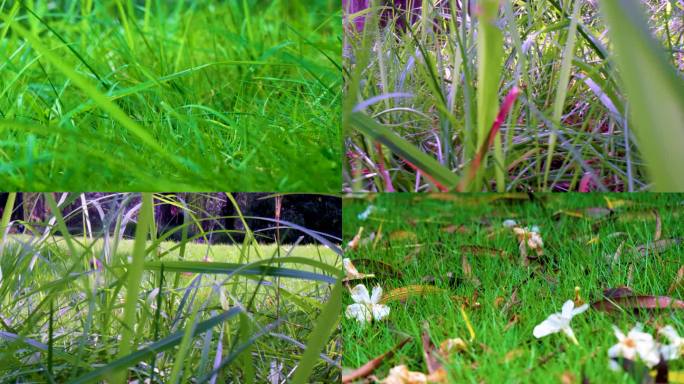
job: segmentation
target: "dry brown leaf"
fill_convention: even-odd
[[[477,287],[481,285],[481,283],[479,279],[474,275],[472,271],[472,267],[468,261],[467,255],[463,254],[461,258],[462,270],[465,278],[470,281],[473,285]]]
[[[410,285],[392,290],[383,295],[380,301],[383,304],[394,301],[404,301],[413,296],[421,296],[429,294],[437,294],[447,292],[446,290],[434,286],[426,285]]]
[[[658,253],[666,251],[670,248],[682,243],[682,238],[675,238],[671,239],[660,239],[648,244],[643,244],[636,247],[635,250],[643,256],[646,256],[650,253]]]
[[[524,355],[525,353],[525,349],[521,348],[517,348],[507,352],[502,361],[502,363],[508,363]]]
[[[441,231],[449,234],[458,233],[463,234],[467,234],[471,232],[469,228],[468,228],[464,225],[460,225],[452,224],[441,228]]]
[[[670,294],[674,292],[678,287],[682,286],[682,283],[684,283],[684,265],[679,268],[676,276],[675,279],[671,285],[668,290],[668,294]]]
[[[364,270],[369,271],[374,271],[377,276],[389,277],[396,278],[402,278],[402,273],[391,265],[387,263],[377,260],[367,259],[361,258],[363,259],[354,259],[353,262]]]
[[[497,308],[501,306],[504,303],[505,299],[503,297],[499,296],[498,298],[497,296],[493,302],[494,307]]]
[[[442,369],[439,371],[429,375],[419,372],[410,371],[406,365],[400,365],[391,369],[388,376],[379,383],[388,384],[416,384],[439,383],[446,383],[446,372]]]
[[[360,242],[364,227],[360,227],[357,232],[357,233],[353,238],[348,244],[348,249],[355,250],[357,249]]]
[[[398,230],[391,232],[389,235],[389,239],[392,241],[414,241],[418,238],[414,232],[403,230]]]
[[[502,309],[502,313],[505,313],[509,311],[513,306],[517,305],[521,302],[519,298],[518,297],[518,290],[516,287],[512,293],[509,299],[506,303]]]
[[[448,360],[453,354],[467,350],[467,343],[463,339],[459,338],[451,338],[443,341],[440,345],[439,349],[439,353],[444,359]]]
[[[561,376],[561,380],[560,380],[562,384],[573,384],[576,382],[576,378],[571,372],[565,371]]]
[[[342,376],[342,384],[350,383],[355,380],[363,378],[369,376],[373,371],[379,367],[384,360],[390,358],[409,341],[412,339],[410,338],[406,338],[396,345],[393,348],[379,356],[371,360],[362,366],[348,374]]]
[[[428,371],[431,374],[442,368],[442,363],[438,360],[436,348],[434,344],[431,340],[428,332],[427,325],[424,326],[421,336],[423,350],[423,354]]]
[[[459,246],[459,250],[464,253],[467,253],[475,255],[482,255],[498,257],[503,256],[507,256],[507,252],[502,250],[490,247],[481,246],[475,245],[463,245]]]
[[[519,322],[520,318],[521,317],[517,314],[514,314],[509,320],[507,324],[504,328],[504,332],[506,332],[516,324]]]
[[[626,287],[611,289],[604,291],[604,299],[595,302],[590,305],[594,309],[609,312],[624,309],[644,309],[648,310],[671,309],[684,309],[684,301],[665,296],[637,295],[630,289]]]

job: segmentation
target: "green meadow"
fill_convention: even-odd
[[[639,322],[657,343],[670,343],[659,331],[668,325],[683,335],[684,285],[683,228],[684,196],[680,194],[571,194],[565,195],[535,194],[419,195],[387,194],[345,199],[344,232],[348,242],[364,227],[358,241],[345,252],[361,274],[375,274],[373,278],[351,279],[343,298],[343,310],[353,303],[349,290],[357,284],[384,289],[381,303],[390,307],[387,317],[364,324],[350,317],[342,320],[344,349],[343,366],[345,377],[376,358],[380,358],[366,377],[386,378],[393,367],[405,364],[410,371],[425,373],[440,367],[446,373],[441,382],[514,383],[644,383],[653,382],[657,367],[648,370],[638,358],[630,370],[609,370],[608,349],[619,343],[611,326],[615,325],[625,334]],[[590,305],[586,311],[575,316],[570,323],[578,344],[561,332],[535,338],[533,330],[553,313],[558,313],[567,300]],[[517,236],[502,223],[512,219],[522,228],[536,228],[544,243],[541,255],[527,246],[527,257],[522,257]],[[666,361],[670,383],[681,382],[684,361],[680,358]],[[437,352],[444,340],[460,338],[464,345],[444,354]],[[655,305],[653,297],[669,298],[672,302]],[[394,355],[382,356],[393,349]]]
[[[248,0],[221,2],[199,1],[118,1],[67,0],[26,2],[0,1],[0,177],[4,190],[144,190],[337,191],[340,183],[340,121],[341,71],[339,61],[341,22],[339,5],[333,1],[274,1]]]

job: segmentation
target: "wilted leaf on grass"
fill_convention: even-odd
[[[390,277],[395,278],[402,278],[402,273],[391,265],[387,263],[378,260],[366,259],[355,259],[354,262],[357,266],[362,267],[366,271],[373,271],[376,276]]]
[[[604,298],[591,304],[593,309],[609,312],[627,309],[639,310],[642,309],[652,310],[667,309],[684,309],[684,301],[665,296],[637,295],[628,287],[611,288],[604,292]]]
[[[475,255],[482,255],[499,257],[500,256],[506,256],[508,255],[506,251],[495,248],[483,246],[473,245],[463,245],[459,246],[459,250],[464,253],[467,253]]]
[[[475,276],[472,270],[472,267],[469,262],[466,254],[462,254],[461,260],[462,270],[465,278],[469,281],[475,286],[477,287],[481,285],[481,283],[477,276]]]
[[[610,216],[613,211],[607,208],[601,207],[592,207],[579,210],[559,210],[553,214],[554,219],[557,219],[562,216],[567,216],[579,218],[590,219],[597,219],[604,218]]]
[[[432,294],[438,294],[447,292],[446,290],[436,287],[428,285],[410,285],[392,290],[383,295],[380,301],[380,303],[384,304],[389,302],[398,301],[406,301],[409,297],[418,296],[422,296]]]
[[[526,351],[525,349],[521,348],[517,348],[507,352],[502,360],[499,361],[502,363],[509,363],[525,355]]]
[[[394,231],[389,234],[389,239],[393,241],[413,241],[417,240],[417,237],[415,233],[410,231],[402,230],[396,230],[398,231]]]
[[[675,279],[671,285],[668,290],[668,294],[670,294],[675,291],[678,287],[682,286],[682,283],[684,283],[684,266],[681,266],[678,270],[677,274],[675,278]]]
[[[663,252],[667,250],[672,247],[682,243],[682,238],[675,238],[673,239],[663,239],[652,242],[653,243],[639,245],[635,248],[636,252],[640,253],[642,256],[646,256],[651,253],[658,253]]]
[[[619,215],[616,215],[616,221],[620,223],[627,223],[635,221],[650,221],[655,219],[652,209],[647,209],[643,210],[634,210],[621,212]],[[684,212],[684,207],[677,205],[675,206],[670,206],[662,208],[667,211],[668,217],[672,219],[676,219],[682,217]]]
[[[658,211],[659,210],[654,209],[653,211],[655,218],[656,223],[654,237],[654,241],[658,241],[661,237],[662,233],[662,222],[661,217]]]
[[[427,325],[424,325],[423,330],[421,336],[423,351],[423,355],[425,360],[428,371],[431,374],[443,368],[442,365],[438,359],[437,352],[436,348],[434,344],[431,340],[428,332]]]
[[[462,234],[466,234],[471,232],[471,230],[464,225],[458,225],[452,224],[441,228],[441,231],[449,234],[458,233]]]
[[[373,371],[379,367],[384,360],[390,358],[409,341],[412,339],[410,338],[406,338],[396,345],[393,348],[379,356],[371,360],[362,366],[342,376],[342,383],[350,383],[356,380],[361,379],[370,375]]]
[[[356,234],[351,241],[347,244],[348,249],[355,250],[358,248],[364,228],[365,227],[359,227],[359,228]]]

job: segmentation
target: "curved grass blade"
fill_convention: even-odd
[[[302,384],[306,383],[313,369],[316,362],[318,361],[320,352],[335,329],[341,312],[342,303],[341,301],[342,285],[339,280],[333,288],[329,299],[322,311],[315,326],[311,332],[304,352],[294,373],[292,384]]]
[[[136,306],[140,289],[142,277],[144,269],[145,248],[149,231],[153,220],[153,202],[151,193],[142,193],[142,205],[136,229],[132,260],[129,264],[126,286],[126,298],[124,308],[124,314],[122,334],[118,356],[121,357],[128,355],[134,343],[134,333],[136,322]],[[125,371],[115,378],[114,382],[126,382]]]
[[[131,366],[158,353],[169,349],[179,344],[184,336],[185,331],[181,330],[125,356],[113,361],[106,365],[88,373],[76,379],[73,384],[91,383],[100,380],[109,376],[114,372]],[[195,335],[203,333],[217,325],[231,318],[241,312],[241,308],[235,307],[227,311],[197,324],[194,333]]]
[[[452,171],[442,165],[435,159],[424,153],[418,148],[394,133],[388,128],[376,122],[369,117],[361,113],[356,112],[349,115],[349,124],[371,139],[379,142],[404,159],[410,162],[424,174],[428,176],[448,190],[453,189],[458,183],[459,179]]]
[[[295,262],[301,264],[306,264],[327,270],[332,273],[339,274],[339,270],[326,264],[313,260],[296,257],[284,257],[276,260],[262,260],[246,264],[214,262],[177,261],[161,262],[151,262],[145,263],[144,268],[150,270],[159,270],[163,267],[166,272],[184,272],[214,274],[272,276],[318,281],[334,284],[337,278],[317,273],[286,268],[282,268],[264,265],[270,263],[280,263]]]
[[[668,61],[661,44],[652,37],[643,11],[639,2],[631,0],[601,0],[601,10],[609,27],[609,33],[615,48],[615,58],[630,104],[629,108],[639,146],[644,158],[656,191],[684,191],[684,179],[681,173],[681,164],[684,164],[684,151],[680,148],[684,140],[684,81]]]
[[[477,84],[477,141],[476,148],[480,148],[488,139],[487,133],[495,120],[498,108],[498,87],[503,61],[503,36],[496,24],[496,19],[499,6],[499,0],[484,0],[479,2],[477,54],[478,61],[477,72],[478,79]],[[499,133],[495,134],[494,155],[498,164],[505,164],[502,143]],[[505,188],[505,177],[503,167],[496,167],[497,190],[502,193]],[[480,190],[481,181],[475,179],[475,189]]]

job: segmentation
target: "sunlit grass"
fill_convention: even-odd
[[[281,222],[282,230],[296,230],[317,241],[309,245],[258,243],[250,236],[235,244],[199,244],[191,240],[171,241],[147,233],[156,233],[156,224],[151,223],[152,202],[173,202],[173,196],[144,194],[134,239],[121,240],[96,228],[93,236],[67,232],[64,220],[58,215],[44,223],[24,222],[25,235],[10,234],[0,246],[0,382],[66,382],[83,383],[107,381],[113,383],[149,380],[153,383],[259,382],[296,373],[301,381],[327,382],[339,377],[339,345],[332,335],[335,331],[339,312],[339,250],[337,245],[304,228]],[[106,219],[111,231],[136,205],[124,198]],[[200,230],[200,236],[211,236],[213,232]],[[20,222],[10,222],[15,231]],[[241,235],[252,233],[247,226]]]
[[[346,199],[344,206],[344,235],[349,241],[362,225],[365,239],[373,232],[377,236],[344,255],[354,260],[369,259],[389,264],[400,276],[380,268],[357,267],[361,273],[375,273],[378,278],[365,281],[367,287],[378,285],[386,292],[413,284],[434,285],[444,292],[414,296],[404,301],[389,301],[390,313],[386,320],[360,327],[355,320],[343,319],[342,329],[345,348],[343,368],[357,368],[390,349],[407,336],[412,340],[392,358],[385,361],[373,374],[382,379],[394,365],[407,364],[411,370],[426,372],[420,334],[427,323],[433,342],[438,345],[446,339],[459,337],[468,342],[468,351],[456,354],[446,365],[450,382],[544,383],[561,381],[564,374],[579,383],[584,373],[591,383],[632,383],[630,376],[609,371],[607,349],[617,342],[610,325],[615,324],[625,332],[640,321],[650,333],[667,324],[684,333],[681,310],[641,311],[637,314],[628,309],[610,314],[591,309],[573,319],[571,325],[579,342],[578,347],[562,334],[554,334],[538,340],[532,336],[532,329],[552,313],[559,312],[563,302],[575,298],[575,287],[580,287],[580,298],[590,303],[601,299],[603,289],[627,286],[642,295],[667,295],[681,299],[684,289],[680,284],[670,291],[682,262],[681,254],[684,249],[681,244],[658,253],[650,252],[643,256],[634,250],[635,246],[653,243],[656,225],[653,210],[657,210],[662,218],[662,239],[681,238],[683,232],[684,194],[579,195],[535,195],[535,201],[527,201],[527,195],[496,199],[494,194],[472,196],[386,194],[368,198]],[[539,261],[532,261],[529,267],[521,266],[517,239],[502,224],[505,219],[513,219],[525,226],[539,225],[546,255]],[[473,341],[460,310],[465,301],[480,305],[464,307],[475,334]],[[506,256],[474,251],[469,246],[482,246],[505,252]],[[684,370],[684,360],[670,361],[670,372]],[[376,207],[365,221],[357,217],[370,205]],[[604,196],[614,201],[614,213],[610,214]],[[343,298],[343,307],[352,303],[348,291]],[[466,274],[463,257],[472,271],[471,277]],[[620,246],[622,250],[616,261],[611,262]]]
[[[37,2],[1,2],[0,7],[0,136],[0,176],[4,190],[82,190],[84,180],[88,180],[88,190],[147,190],[338,191],[340,176],[340,116],[341,74],[339,66],[340,7],[334,1],[275,1],[247,0],[227,2],[89,1]]]

